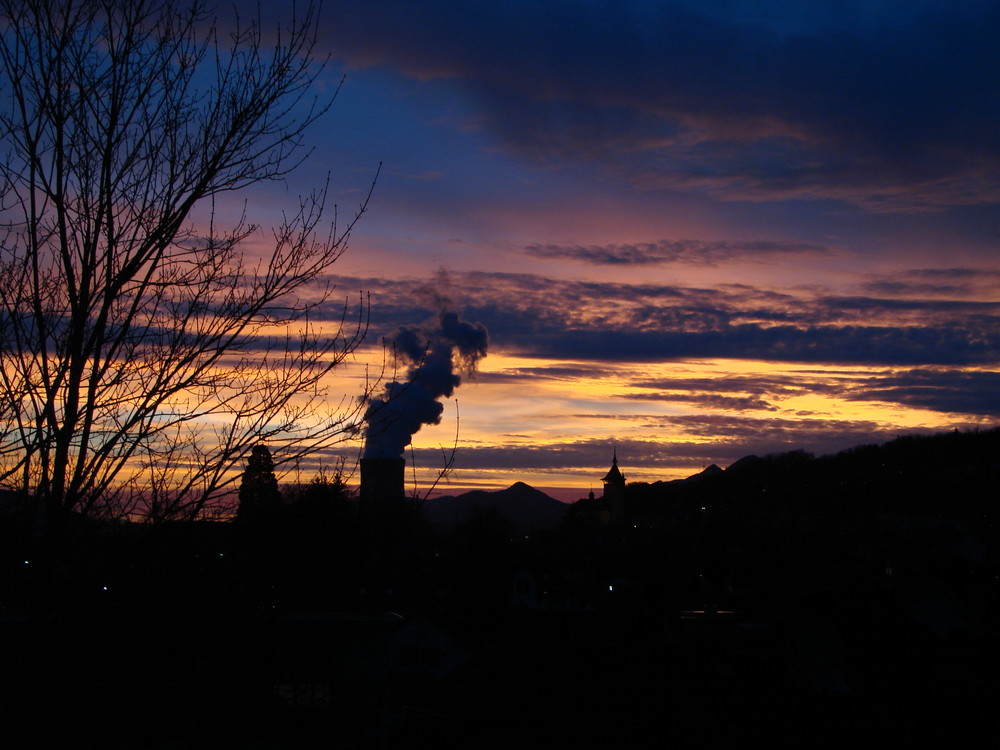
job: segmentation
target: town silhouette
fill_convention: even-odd
[[[951,742],[989,727],[996,701],[996,552],[994,544],[1000,429],[898,439],[819,458],[800,452],[748,458],[677,481],[629,484],[627,458],[611,448],[602,490],[567,506],[520,482],[506,490],[419,501],[405,494],[402,458],[366,458],[357,488],[338,474],[321,474],[305,485],[278,485],[268,447],[258,446],[245,465],[236,515],[222,520],[145,523],[74,517],[59,558],[44,567],[37,558],[40,523],[10,495],[3,495],[0,699],[6,710],[5,747],[528,747],[603,742],[638,748],[676,741],[723,743],[760,739],[776,745],[841,743],[861,736],[903,742],[925,737]]]

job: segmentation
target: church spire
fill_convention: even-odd
[[[613,460],[611,468],[602,480],[604,484],[604,493],[603,500],[609,512],[609,523],[613,526],[621,526],[625,518],[625,497],[626,479],[618,467],[616,446],[613,452]]]
[[[605,477],[601,480],[605,485],[610,484],[625,483],[625,478],[618,467],[616,447],[613,453],[613,461],[612,466]]]

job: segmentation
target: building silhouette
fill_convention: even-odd
[[[602,479],[604,486],[604,493],[603,498],[609,516],[608,523],[612,526],[622,526],[625,521],[625,493],[626,479],[618,467],[616,448],[613,454],[613,464],[607,473]]]
[[[586,498],[582,498],[573,504],[568,515],[568,524],[583,526],[619,527],[624,525],[626,520],[625,502],[626,488],[626,478],[618,467],[617,452],[615,448],[611,467],[602,479],[604,490],[602,497],[596,497],[592,489]]]

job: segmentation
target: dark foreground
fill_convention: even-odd
[[[32,558],[33,538],[14,517],[5,518],[0,626],[0,701],[3,747],[202,748],[491,748],[594,745],[649,747],[681,742],[715,745],[759,740],[782,747],[929,740],[955,745],[996,736],[998,569],[994,540],[998,453],[996,432],[857,451],[834,462],[792,454],[754,462],[694,482],[629,487],[627,525],[604,526],[582,506],[558,530],[523,533],[497,512],[480,509],[452,530],[431,527],[415,512],[367,515],[344,494],[297,504],[254,524],[218,523],[101,526],[82,522],[43,577]],[[925,449],[942,459],[932,466]]]

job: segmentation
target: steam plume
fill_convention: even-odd
[[[405,382],[394,381],[387,384],[381,396],[370,398],[366,414],[366,433],[365,458],[401,458],[414,435],[424,424],[439,424],[444,407],[438,399],[451,396],[465,375],[472,373],[480,359],[486,356],[488,341],[487,329],[480,323],[471,324],[461,321],[454,312],[440,312],[432,325],[401,327],[387,338],[399,362],[409,368]]]

